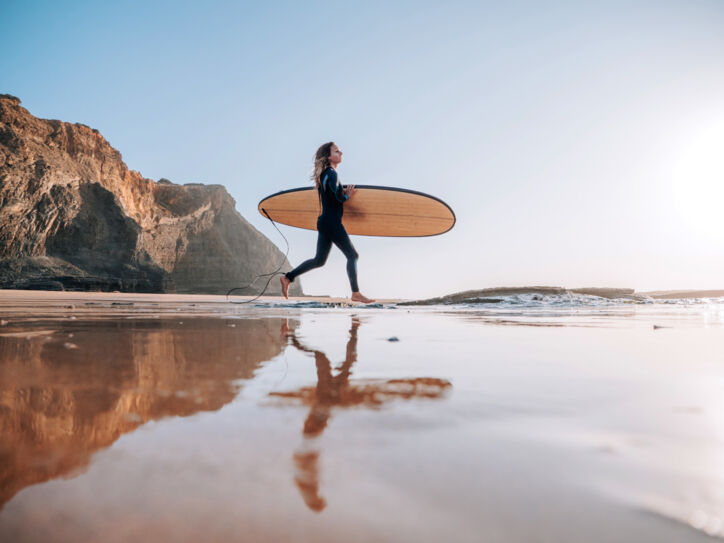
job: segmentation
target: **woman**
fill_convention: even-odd
[[[370,303],[375,301],[366,297],[359,292],[356,269],[358,256],[342,223],[343,205],[349,198],[353,197],[357,190],[352,184],[344,187],[338,183],[336,169],[342,160],[342,152],[334,142],[328,142],[319,147],[315,155],[313,178],[318,191],[322,209],[321,215],[317,219],[318,236],[316,253],[315,257],[304,262],[297,267],[280,278],[283,295],[288,298],[289,285],[298,276],[312,269],[323,266],[327,259],[333,242],[347,257],[347,271],[352,291],[351,301]]]

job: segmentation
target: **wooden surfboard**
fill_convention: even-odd
[[[438,198],[420,192],[404,189],[366,185],[355,185],[358,190],[352,198],[344,203],[343,224],[349,235],[397,237],[419,237],[439,235],[452,229],[456,221],[455,214],[447,204]],[[316,222],[321,210],[317,191],[314,187],[293,189],[276,193],[263,199],[258,206],[259,212],[276,222],[287,225],[316,231]]]

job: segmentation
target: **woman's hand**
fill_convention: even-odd
[[[350,198],[356,193],[358,189],[356,189],[354,185],[347,185],[344,189],[344,193]]]

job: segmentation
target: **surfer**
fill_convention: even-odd
[[[315,155],[313,179],[319,195],[322,211],[317,220],[318,239],[315,257],[305,261],[296,268],[280,277],[282,292],[287,299],[290,284],[298,276],[310,270],[323,266],[326,262],[333,243],[343,252],[347,259],[346,267],[352,291],[351,301],[369,303],[376,301],[366,297],[360,293],[357,281],[357,265],[358,255],[342,223],[343,204],[357,192],[354,185],[343,186],[338,183],[336,168],[341,163],[343,153],[334,142],[328,142],[319,147]]]

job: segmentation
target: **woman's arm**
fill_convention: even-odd
[[[336,172],[331,168],[324,176],[323,183],[324,187],[323,188],[339,202],[344,203],[348,198],[343,187],[338,184],[338,180]]]

